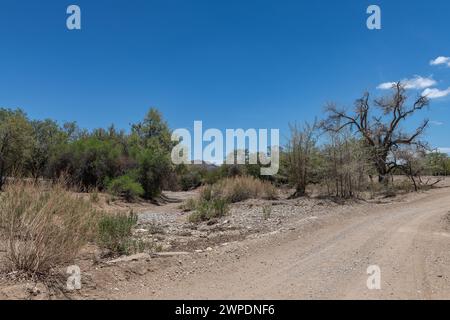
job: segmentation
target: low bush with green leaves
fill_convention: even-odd
[[[132,234],[133,229],[136,225],[138,220],[137,215],[131,213],[127,215],[122,214],[106,216],[101,218],[98,225],[98,244],[102,247],[108,249],[114,255],[130,254],[142,250],[142,245],[138,240],[133,239]]]
[[[124,198],[126,201],[131,202],[142,196],[144,194],[144,190],[141,185],[137,182],[131,177],[127,175],[125,175],[112,180],[108,185],[108,191],[112,194],[116,196]]]
[[[189,221],[195,223],[206,221],[217,218],[220,218],[227,215],[229,211],[229,203],[224,199],[213,199],[209,201],[202,200],[198,201],[196,205],[195,210],[189,217]]]
[[[229,210],[229,204],[244,201],[248,199],[268,199],[266,200],[276,199],[277,195],[277,189],[269,182],[262,181],[253,177],[247,176],[239,176],[237,177],[223,179],[212,185],[206,185],[201,190],[198,199],[189,201],[182,207],[187,211],[194,211],[189,217],[189,222],[200,222],[225,216]]]

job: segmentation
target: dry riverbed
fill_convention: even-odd
[[[369,201],[354,201],[338,204],[329,199],[306,198],[287,200],[288,190],[282,191],[279,201],[249,200],[232,206],[229,216],[206,223],[194,224],[187,222],[188,213],[180,210],[180,202],[158,206],[145,204],[133,208],[139,215],[139,224],[135,231],[135,236],[152,245],[150,251],[132,256],[107,259],[101,258],[97,248],[91,245],[84,249],[76,263],[81,269],[82,289],[74,293],[64,291],[65,278],[61,276],[47,286],[27,280],[20,281],[20,275],[4,275],[0,282],[0,299],[38,299],[59,298],[82,299],[143,299],[190,298],[194,299],[265,298],[309,299],[318,298],[449,298],[450,237],[447,228],[447,214],[450,209],[450,189],[444,188],[420,193]],[[385,275],[384,287],[389,290],[375,293],[369,292],[365,286],[366,269],[369,264],[379,264]],[[185,200],[194,196],[196,192],[167,193],[170,198]]]

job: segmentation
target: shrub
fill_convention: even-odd
[[[181,176],[180,180],[180,184],[183,191],[187,191],[193,189],[194,189],[200,186],[202,182],[202,178],[200,173],[192,171],[185,174]]]
[[[171,172],[171,164],[169,155],[159,146],[150,146],[149,148],[140,150],[137,157],[139,165],[137,171],[137,179],[143,188],[144,192],[143,197],[146,199],[154,199],[160,196],[162,191],[163,182]]]
[[[132,239],[132,231],[137,223],[137,216],[131,212],[129,215],[120,214],[116,215],[105,216],[100,219],[98,227],[98,242],[100,246],[109,250],[114,254],[129,254],[139,249],[138,242]]]
[[[38,184],[17,181],[6,185],[4,192],[0,196],[0,223],[1,235],[6,243],[6,256],[8,260],[7,269],[21,271],[32,274],[39,274],[46,273],[52,268],[58,265],[71,263],[83,245],[94,237],[97,214],[89,202],[74,196],[63,188],[62,184],[57,184],[48,189]]]
[[[182,208],[195,211],[189,217],[189,222],[197,222],[206,221],[215,218],[219,218],[227,214],[229,210],[229,204],[238,202],[254,198],[258,198],[271,200],[277,198],[277,190],[271,183],[262,181],[253,177],[245,176],[240,177],[228,178],[221,180],[213,185],[204,186],[201,190],[197,201],[192,200],[186,203]]]
[[[219,218],[224,216],[228,214],[229,208],[228,202],[224,199],[215,199],[208,201],[200,201],[197,203],[195,211],[189,216],[189,221],[195,223],[203,221],[207,221],[215,218]]]
[[[208,186],[203,189],[200,194],[200,199],[208,200],[217,198],[226,200],[227,202],[234,203],[240,202],[249,199],[258,199],[256,198],[271,200],[277,198],[277,190],[270,182],[262,181],[253,177],[244,176],[242,177],[228,178],[221,180],[212,186]]]
[[[180,206],[180,209],[186,212],[192,211],[195,210],[197,203],[195,199],[191,198],[184,203]]]
[[[129,176],[125,175],[112,180],[108,185],[108,191],[112,194],[116,196],[123,197],[126,201],[130,202],[135,200],[144,194],[144,190],[141,185]]]

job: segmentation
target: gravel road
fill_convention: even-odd
[[[447,220],[450,207],[450,189],[444,188],[427,192],[404,202],[375,206],[367,212],[358,212],[357,208],[346,213],[332,214],[312,222],[299,222],[297,228],[281,233],[247,240],[215,250],[206,257],[201,255],[180,261],[182,276],[172,277],[169,271],[163,276],[154,273],[142,281],[143,285],[139,289],[121,293],[117,298],[146,299],[433,299],[450,299],[450,233]],[[381,289],[369,290],[367,286],[367,268],[373,265],[380,267]]]

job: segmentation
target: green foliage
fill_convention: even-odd
[[[145,121],[132,125],[132,133],[130,137],[130,150],[131,156],[135,159],[137,164],[136,173],[136,180],[140,183],[144,190],[143,198],[147,199],[153,199],[157,197],[161,194],[164,182],[173,170],[172,164],[170,160],[170,154],[173,144],[171,140],[171,132],[166,122],[162,119],[162,115],[155,109],[151,109],[144,120]]]
[[[126,201],[131,202],[144,195],[144,190],[141,185],[128,175],[124,175],[114,179],[109,182],[108,187],[108,191],[112,194],[116,196],[123,197]]]
[[[203,176],[202,178],[202,174],[203,173],[198,170],[189,170],[191,171],[187,172],[180,177],[180,186],[183,191],[187,191],[198,187],[202,184]]]
[[[224,199],[220,199],[202,200],[198,201],[195,207],[195,211],[189,216],[189,222],[196,223],[222,217],[228,214],[229,210],[229,206],[228,202]]]
[[[180,209],[186,212],[189,212],[195,210],[197,203],[197,201],[195,199],[191,198],[190,197],[187,201],[180,206]]]
[[[426,165],[425,163],[427,173],[430,175],[437,176],[446,176],[450,174],[450,159],[448,155],[444,153],[436,152],[432,152],[428,154],[427,153],[426,160]]]
[[[123,151],[121,146],[113,141],[104,139],[94,136],[90,136],[78,140],[66,146],[65,150],[56,161],[57,170],[55,171],[59,174],[66,172],[70,174],[74,184],[81,186],[84,190],[88,190],[92,188],[104,189],[105,185],[105,178],[115,176],[122,171],[119,162],[120,157]]]
[[[2,188],[7,176],[13,173],[23,173],[23,168],[25,163],[31,156],[31,148],[32,128],[24,112],[20,110],[13,110],[0,108],[0,189]]]
[[[136,242],[132,238],[132,231],[138,221],[137,215],[130,213],[130,215],[125,215],[105,216],[100,219],[98,226],[98,242],[100,246],[109,250],[114,254],[129,254],[136,250]]]
[[[56,180],[61,176],[65,177],[68,183],[82,191],[98,190],[102,191],[108,186],[108,182],[114,181],[112,187],[114,193],[118,193],[130,200],[141,195],[148,200],[159,196],[163,187],[170,184],[168,177],[175,181],[170,158],[170,154],[173,144],[171,140],[171,131],[159,112],[155,109],[151,109],[143,121],[132,126],[131,134],[127,134],[123,131],[118,131],[112,126],[107,129],[96,129],[91,132],[81,129],[74,123],[66,123],[61,127],[55,122],[51,120],[37,121],[29,121],[25,113],[19,110],[0,109],[0,185],[0,189],[8,176],[15,175],[28,176],[36,179],[45,178]],[[114,180],[126,175],[130,177]],[[129,181],[132,176],[135,181]]]
[[[164,151],[163,149],[156,145],[157,146],[150,147],[146,149],[140,149],[136,156],[138,165],[137,172],[137,181],[140,183],[144,190],[143,198],[148,199],[153,199],[159,196],[162,191],[163,182],[172,169],[169,154]]]
[[[157,109],[151,108],[142,122],[132,125],[132,132],[134,136],[134,141],[138,143],[141,147],[153,149],[157,145],[165,151],[169,153],[174,145],[174,144],[171,140],[171,132],[167,123],[163,118],[161,114]]]
[[[215,218],[219,218],[227,214],[229,210],[229,204],[238,202],[253,198],[270,199],[276,199],[277,195],[276,188],[268,182],[262,181],[252,177],[247,176],[223,179],[213,185],[206,185],[201,190],[197,200],[188,201],[184,206],[186,211],[195,210],[189,217],[189,221],[196,222],[206,221]]]

